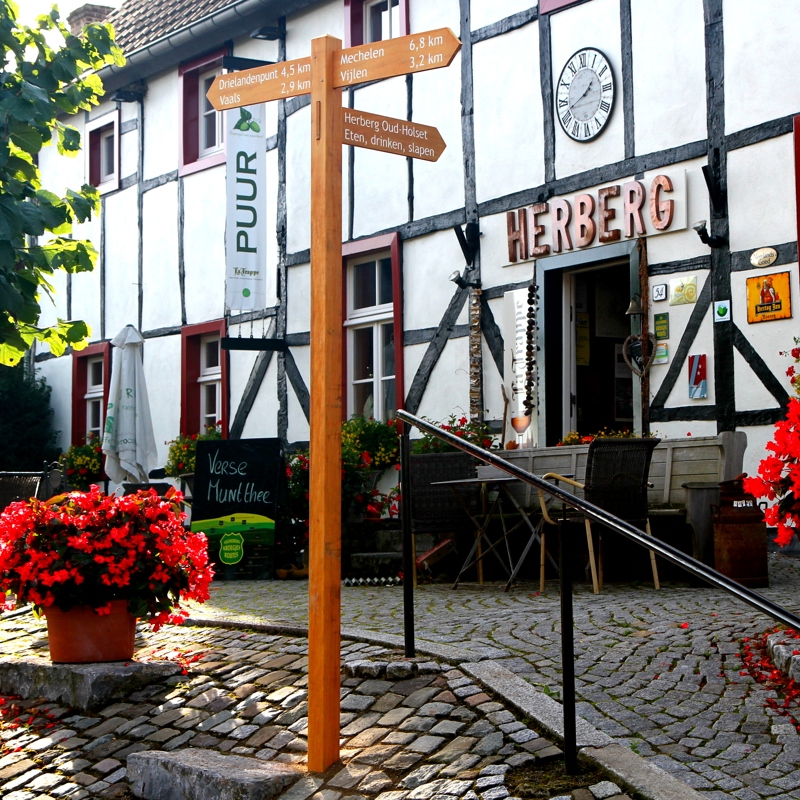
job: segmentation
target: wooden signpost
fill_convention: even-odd
[[[354,84],[449,66],[462,45],[450,29],[444,28],[342,50],[340,40],[327,36],[312,40],[311,57],[218,76],[206,96],[217,111],[311,93],[311,284],[310,489],[308,770],[320,773],[339,760],[341,545],[341,455],[343,326],[342,321],[342,144],[347,144],[433,161],[437,160],[446,146],[434,127],[343,108],[340,88]]]

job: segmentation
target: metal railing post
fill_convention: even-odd
[[[560,591],[562,670],[562,696],[564,739],[565,771],[569,775],[578,775],[577,750],[575,679],[574,656],[574,629],[571,565],[571,545],[569,529],[567,521],[564,517],[558,524]]]
[[[401,517],[403,540],[403,581],[405,656],[410,658],[415,656],[414,605],[414,578],[415,572],[410,483],[410,425],[404,421],[402,425],[402,432],[399,437],[401,477]]]

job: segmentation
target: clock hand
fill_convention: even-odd
[[[570,107],[574,109],[587,94],[592,87],[593,83],[593,79],[590,80],[585,90],[581,96]]]

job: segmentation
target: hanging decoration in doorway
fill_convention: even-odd
[[[640,334],[631,334],[625,341],[623,345],[623,357],[630,370],[639,377],[643,377],[648,374],[655,357],[656,347],[656,338],[654,334],[650,333],[646,335]],[[642,345],[646,340],[649,345],[646,358],[642,357]]]
[[[707,358],[705,354],[688,355],[689,381],[689,399],[703,399],[707,398],[706,362]]]
[[[469,388],[470,419],[474,421],[483,421],[483,402],[482,377],[483,370],[482,363],[481,312],[481,289],[474,287],[469,288]]]
[[[538,369],[536,353],[538,338],[537,321],[538,299],[538,289],[536,277],[536,266],[534,262],[532,282],[528,289],[526,360],[525,395],[523,403],[526,415],[532,415],[534,404],[534,394],[538,389]]]

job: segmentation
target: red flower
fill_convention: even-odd
[[[680,624],[680,628],[685,629],[686,629],[689,627],[689,623],[687,622],[685,622]]]

